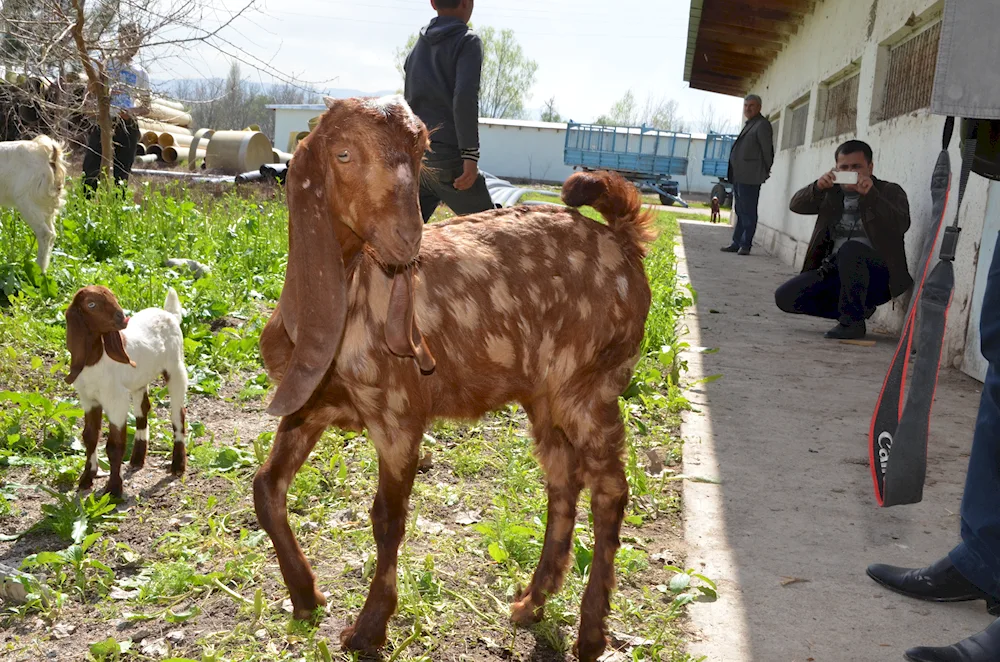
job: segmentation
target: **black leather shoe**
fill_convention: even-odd
[[[723,252],[730,253],[737,253],[739,249],[739,246],[734,244],[726,247],[721,248],[722,253]]]
[[[938,602],[955,602],[977,600],[985,600],[989,614],[1000,616],[1000,599],[981,590],[970,582],[957,570],[947,556],[925,568],[911,569],[879,564],[870,565],[867,569],[867,574],[879,584],[898,593],[917,599]]]
[[[866,325],[864,321],[850,323],[849,325],[839,324],[823,336],[828,339],[861,339],[865,337],[866,333]]]
[[[972,636],[953,645],[945,647],[919,647],[908,650],[905,654],[906,659],[912,662],[995,662],[1000,659],[1000,618],[984,630]]]

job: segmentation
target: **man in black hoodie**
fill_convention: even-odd
[[[431,5],[439,15],[422,28],[417,42],[404,63],[405,80],[404,96],[413,111],[431,131],[431,146],[425,158],[430,170],[421,179],[420,206],[425,223],[442,201],[458,215],[470,214],[494,208],[484,178],[478,171],[479,147],[478,125],[480,80],[483,57],[483,47],[480,38],[467,26],[472,14],[474,0],[431,0]]]

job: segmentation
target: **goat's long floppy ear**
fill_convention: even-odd
[[[70,372],[65,378],[66,384],[71,384],[75,381],[86,365],[88,351],[93,339],[81,313],[75,305],[71,305],[65,313],[66,321],[66,338],[67,348],[71,355]]]
[[[130,358],[126,351],[124,339],[120,331],[116,330],[103,334],[102,338],[105,352],[112,360],[135,367],[136,364]]]
[[[285,281],[279,302],[283,322],[294,348],[283,377],[267,410],[272,415],[285,416],[293,413],[305,405],[319,385],[334,359],[342,338],[347,315],[345,272],[341,246],[336,236],[330,200],[332,181],[328,179],[328,167],[321,155],[323,144],[313,145],[307,142],[299,146],[286,178],[287,203],[289,210],[289,254]]]

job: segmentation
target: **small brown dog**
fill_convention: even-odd
[[[717,196],[713,196],[711,203],[711,222],[716,223],[721,222],[720,211],[720,207],[719,200]]]

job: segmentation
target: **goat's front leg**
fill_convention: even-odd
[[[325,604],[325,597],[316,589],[314,574],[289,525],[287,513],[287,490],[295,476],[329,423],[316,416],[296,414],[281,419],[268,459],[258,470],[253,481],[254,505],[259,523],[269,536],[275,549],[281,571],[293,605],[293,618],[310,621],[316,608]]]
[[[342,631],[340,637],[342,646],[347,650],[374,651],[385,644],[388,621],[398,606],[397,573],[398,549],[404,534],[409,497],[417,470],[422,430],[405,432],[395,431],[399,438],[389,440],[384,433],[369,428],[369,433],[379,453],[379,484],[371,514],[374,536],[377,547],[377,560],[375,572],[364,607],[353,624]]]
[[[116,498],[121,498],[123,494],[123,484],[121,474],[121,468],[124,456],[126,444],[126,430],[127,418],[118,425],[114,423],[109,423],[109,432],[107,444],[107,453],[110,466],[110,475],[106,491]]]
[[[78,483],[78,489],[86,490],[91,488],[98,471],[97,450],[100,438],[103,409],[98,403],[89,408],[85,408],[83,439],[86,451],[86,459],[85,466]]]

